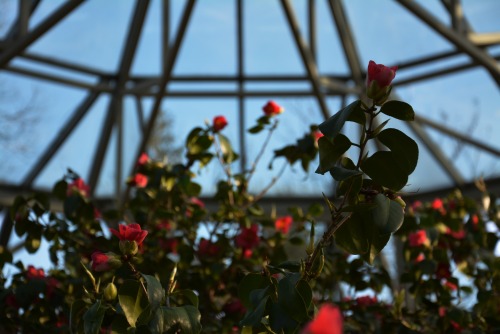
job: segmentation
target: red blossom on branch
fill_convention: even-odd
[[[323,304],[320,308],[315,318],[308,324],[306,326],[301,333],[304,334],[343,334],[343,318],[339,308],[334,305],[330,304]]]
[[[148,177],[145,175],[141,173],[136,173],[134,176],[130,177],[128,181],[127,182],[129,185],[134,186],[138,188],[143,188],[147,186],[148,182]]]
[[[286,234],[288,233],[293,221],[293,218],[290,216],[282,216],[284,217],[280,217],[275,220],[275,226],[276,230],[284,234]]]
[[[149,231],[143,230],[139,224],[134,223],[128,225],[120,224],[118,230],[111,228],[110,230],[114,235],[118,237],[120,241],[124,240],[131,241],[135,241],[139,247],[147,235]]]
[[[32,280],[41,279],[45,279],[45,274],[44,269],[40,268],[36,269],[33,265],[29,265],[27,268],[26,275],[27,279]]]
[[[213,130],[214,132],[218,132],[225,128],[226,127],[228,123],[226,118],[223,116],[215,116],[213,120],[213,126],[212,124]]]
[[[428,238],[425,230],[419,230],[419,231],[412,233],[411,232],[408,236],[409,246],[411,247],[428,246],[430,242]]]
[[[90,187],[86,184],[82,178],[76,178],[72,183],[68,184],[67,191],[67,196],[70,196],[74,194],[79,194],[86,199],[89,195],[90,191]]]
[[[260,240],[259,236],[258,235],[258,225],[255,224],[248,228],[242,228],[240,234],[235,237],[235,242],[236,246],[245,250],[250,250],[257,246],[259,244]]]
[[[271,100],[272,101],[268,101],[266,105],[263,108],[263,110],[266,116],[275,116],[284,112],[284,108],[275,102]]]

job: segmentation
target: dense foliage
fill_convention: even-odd
[[[131,191],[122,208],[110,210],[97,207],[89,196],[90,188],[71,170],[55,185],[51,196],[36,194],[15,199],[11,211],[17,236],[24,238],[24,248],[31,253],[37,252],[43,239],[48,245],[53,268],[48,273],[36,266],[12,261],[12,253],[0,248],[0,265],[19,269],[12,277],[2,279],[0,290],[0,331],[11,333],[200,333],[410,333],[488,333],[500,329],[500,262],[493,252],[499,237],[489,226],[500,226],[497,199],[479,184],[485,200],[480,204],[462,196],[459,191],[430,203],[415,202],[407,205],[401,197],[401,191],[417,164],[418,148],[415,142],[400,130],[385,127],[390,116],[396,121],[413,121],[412,107],[402,101],[388,100],[396,69],[370,62],[368,70],[367,95],[373,102],[370,106],[361,100],[355,101],[318,126],[314,125],[294,144],[274,150],[274,159],[283,160],[283,166],[256,195],[247,190],[284,109],[272,100],[263,107],[264,113],[249,130],[250,134],[266,136],[262,149],[249,169],[235,174],[232,167],[238,156],[223,133],[228,123],[224,116],[217,116],[212,123],[193,129],[186,138],[184,162],[173,165],[151,160],[146,153],[139,157],[135,172],[127,181]],[[258,204],[286,167],[298,163],[306,171],[318,159],[317,173],[330,175],[336,182],[336,195],[306,209],[290,208],[289,213],[281,215],[263,210]],[[199,199],[202,189],[196,181],[196,172],[211,162],[219,164],[224,172],[213,199],[218,204],[211,210]],[[341,132],[346,122],[359,123],[362,136],[353,141]],[[395,256],[392,262],[380,253],[389,242]],[[381,144],[374,153],[366,151],[370,140]],[[326,210],[331,221],[315,221],[324,216]],[[63,210],[53,210],[59,203]]]

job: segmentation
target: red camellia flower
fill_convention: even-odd
[[[320,131],[319,130],[314,132],[313,131],[313,135],[316,143],[317,142],[318,142],[319,139],[325,135]]]
[[[408,239],[410,247],[414,247],[425,246],[429,245],[429,240],[428,238],[425,230],[419,230],[418,232],[412,233],[409,234]]]
[[[216,257],[219,255],[221,248],[215,243],[211,242],[211,241],[204,238],[201,238],[198,247],[198,254],[201,259],[205,257],[209,257],[211,258]]]
[[[373,305],[377,303],[378,301],[377,297],[375,296],[361,296],[355,299],[358,306],[363,307],[365,307]]]
[[[284,112],[284,108],[277,104],[276,102],[272,101],[268,101],[268,102],[263,108],[263,110],[266,116],[274,116],[280,114]]]
[[[293,221],[293,218],[290,216],[284,216],[276,219],[275,224],[275,226],[276,230],[284,234],[286,234],[288,233]]]
[[[89,196],[90,188],[81,178],[76,178],[72,183],[68,184],[67,191],[67,196],[70,196],[76,193],[78,193],[85,198]]]
[[[159,240],[159,244],[160,248],[161,248],[168,253],[178,254],[177,253],[179,241],[175,238],[170,238],[168,239],[161,239]]]
[[[452,291],[454,291],[458,289],[457,285],[454,283],[448,280],[447,279],[444,283],[444,286],[448,289]]]
[[[91,255],[92,261],[92,265],[91,263],[92,270],[96,271],[97,272],[108,271],[116,267],[114,263],[113,263],[116,259],[109,255],[98,251],[96,251]]]
[[[143,230],[139,224],[134,223],[129,225],[119,224],[119,232],[111,227],[110,231],[121,240],[135,241],[139,247],[147,235],[149,231]]]
[[[460,229],[459,231],[454,231],[452,230],[448,227],[446,227],[446,234],[449,235],[455,239],[460,240],[465,238],[466,233],[464,229]]]
[[[367,96],[380,104],[386,100],[387,96],[390,91],[390,86],[396,74],[397,66],[392,67],[388,67],[381,64],[376,64],[372,59],[369,63],[368,68],[366,81],[367,91]]]
[[[414,263],[418,263],[424,260],[425,260],[425,255],[422,253],[421,253],[415,258]]]
[[[229,301],[224,305],[223,310],[226,314],[231,315],[233,315],[241,317],[245,314],[247,310],[244,305],[243,305],[239,299],[234,299]]]
[[[342,315],[338,307],[331,304],[323,304],[320,308],[315,318],[303,329],[302,334],[343,334],[343,320]]]
[[[137,162],[137,166],[140,167],[146,165],[149,161],[150,163],[150,158],[147,154],[143,152],[140,156]]]
[[[220,131],[226,127],[228,123],[226,118],[223,116],[215,116],[213,120],[213,130],[214,132],[218,132]]]
[[[446,279],[451,277],[451,272],[448,264],[444,263],[439,263],[437,268],[436,271],[436,277],[441,279],[445,278]]]
[[[37,269],[32,265],[29,265],[27,268],[26,277],[31,280],[36,279],[45,279],[45,274],[44,269],[41,268]]]
[[[129,177],[128,183],[129,185],[134,186],[138,188],[143,188],[147,186],[148,182],[148,177],[145,175],[140,173],[136,173],[135,175],[130,178]]]
[[[248,228],[242,228],[240,234],[235,237],[235,242],[236,246],[245,250],[250,250],[258,245],[260,241],[260,239],[257,233],[258,231],[258,225],[255,225],[255,224]]]

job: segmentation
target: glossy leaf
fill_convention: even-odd
[[[351,146],[351,141],[345,135],[338,133],[334,139],[330,140],[324,137],[320,138],[318,141],[319,150],[320,164],[317,169],[315,173],[323,174],[328,171],[335,167],[338,161],[342,156]]]
[[[170,332],[180,331],[180,333],[194,333],[192,334],[200,333],[202,328],[200,321],[201,319],[201,315],[197,308],[191,305],[188,305],[180,307],[162,307],[162,312],[164,317],[164,321],[165,331]]]
[[[85,334],[97,334],[100,332],[102,320],[103,320],[106,309],[105,307],[101,305],[101,301],[97,300],[85,313],[83,317],[84,325],[84,330]]]
[[[407,121],[413,121],[415,117],[414,109],[408,104],[404,102],[400,101],[393,100],[387,102],[381,107],[380,112],[392,117],[402,120]]]
[[[238,287],[238,291],[239,297],[241,301],[246,308],[252,308],[253,306],[250,299],[250,295],[253,290],[262,289],[267,287],[270,283],[269,279],[265,276],[260,274],[254,273],[250,273],[243,278],[240,283]]]
[[[355,170],[349,169],[339,166],[334,166],[331,170],[330,172],[333,178],[338,181],[343,181],[351,177],[358,175],[362,175],[362,172]]]
[[[399,130],[390,128],[381,132],[378,137],[378,140],[386,146],[395,154],[395,158],[399,166],[409,175],[414,171],[417,165],[418,157],[419,153],[418,146],[414,140]]]
[[[120,305],[126,317],[128,322],[132,327],[136,327],[136,322],[139,317],[147,305],[147,302],[143,295],[142,289],[139,282],[131,280],[126,280],[120,287],[118,293],[118,297]]]
[[[364,161],[361,167],[364,172],[374,181],[382,186],[393,190],[398,191],[405,186],[408,180],[408,174],[400,166],[394,153],[389,151],[378,151]]]
[[[161,285],[161,284],[157,278],[153,276],[142,274],[143,278],[146,280],[147,286],[148,299],[151,306],[151,308],[155,308],[159,306],[163,301],[165,296],[165,292]]]
[[[238,159],[238,154],[235,153],[228,138],[221,134],[217,134],[220,144],[220,148],[221,150],[223,155],[223,159],[225,163],[231,163],[237,159]]]
[[[346,121],[352,121],[364,125],[366,121],[365,113],[361,106],[361,101],[357,100],[341,110],[327,120],[318,126],[320,130],[328,139],[332,140],[339,134]]]
[[[296,285],[300,279],[300,273],[295,273],[287,275],[279,281],[278,288],[278,302],[285,311],[295,320],[300,323],[304,321],[308,318],[308,309],[309,303],[307,306],[299,292],[296,288]]]

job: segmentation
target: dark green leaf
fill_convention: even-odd
[[[253,307],[250,298],[250,294],[253,290],[262,289],[268,287],[271,283],[269,279],[265,276],[260,274],[254,273],[250,273],[243,278],[240,283],[238,287],[238,291],[239,297],[244,306],[249,309]]]
[[[55,197],[61,200],[64,200],[67,194],[68,183],[64,180],[60,180],[62,181],[57,182],[54,187],[52,191]]]
[[[366,121],[364,111],[361,106],[361,101],[357,100],[341,110],[327,120],[318,126],[320,130],[328,139],[332,140],[339,134],[346,121],[352,121],[364,125]]]
[[[368,252],[370,244],[368,239],[366,235],[366,227],[362,215],[358,212],[353,212],[350,218],[346,221],[343,224],[335,233],[335,239],[337,244],[348,252],[352,254],[363,254]]]
[[[296,288],[296,284],[300,279],[301,273],[293,273],[286,276],[279,281],[278,288],[278,302],[283,309],[287,312],[289,316],[295,320],[300,323],[305,321],[308,317],[308,305],[306,306],[305,302]]]
[[[402,120],[407,121],[413,121],[415,116],[413,109],[410,105],[404,102],[392,100],[387,102],[381,107],[380,112],[392,117]]]
[[[408,175],[412,173],[416,167],[419,153],[418,146],[414,140],[399,130],[390,128],[381,132],[378,137],[378,140],[386,146],[395,154],[395,158],[399,165]]]
[[[223,159],[225,163],[231,163],[237,159],[239,155],[234,152],[232,147],[228,138],[223,135],[219,133],[218,136],[219,141],[221,150],[223,155]]]
[[[263,298],[260,301],[256,307],[252,310],[247,312],[244,317],[240,322],[240,326],[257,326],[261,324],[262,318],[264,315],[264,313],[269,296],[268,295]]]
[[[193,290],[185,289],[183,290],[179,290],[174,293],[176,295],[180,295],[188,299],[191,304],[195,307],[198,308],[199,304],[199,300],[197,295],[195,294]]]
[[[331,169],[336,165],[338,161],[346,151],[350,148],[351,144],[350,140],[343,134],[339,133],[334,139],[330,140],[322,136],[318,141],[320,161],[320,164],[317,169],[315,173],[323,174]]]
[[[261,132],[264,128],[262,125],[257,125],[253,127],[249,129],[248,128],[248,132],[254,134]]]
[[[146,280],[147,286],[148,299],[150,303],[151,307],[153,309],[159,306],[162,302],[164,300],[165,292],[161,285],[161,284],[157,278],[153,276],[143,274],[144,279]]]
[[[106,309],[104,306],[101,306],[101,301],[97,300],[85,313],[83,317],[85,334],[95,334],[99,333]]]
[[[165,330],[168,331],[175,332],[176,329],[182,333],[194,333],[192,334],[200,333],[202,328],[200,321],[201,319],[201,315],[197,308],[191,305],[188,305],[180,307],[162,307],[163,311],[162,312],[164,316],[164,322]]]
[[[353,176],[360,175],[362,175],[362,172],[355,170],[349,169],[342,167],[338,166],[334,166],[330,171],[331,174],[334,179],[338,181],[343,181]]]
[[[406,185],[408,178],[408,174],[402,169],[398,163],[394,153],[387,151],[379,151],[364,161],[361,167],[366,174],[374,181],[382,186],[386,187],[395,191],[398,191]]]
[[[72,332],[81,332],[77,330],[77,328],[82,328],[83,330],[83,321],[80,321],[83,319],[83,315],[86,310],[87,304],[82,300],[76,300],[71,304],[70,317],[69,321],[70,323],[70,327]]]
[[[126,317],[128,322],[132,327],[136,327],[136,322],[139,317],[148,304],[145,298],[144,299],[142,288],[139,282],[132,280],[126,280],[120,287],[118,293],[118,297],[120,305]]]
[[[296,330],[299,325],[299,323],[284,309],[282,304],[277,303],[273,303],[269,308],[269,323],[274,334],[275,333],[296,333]]]

